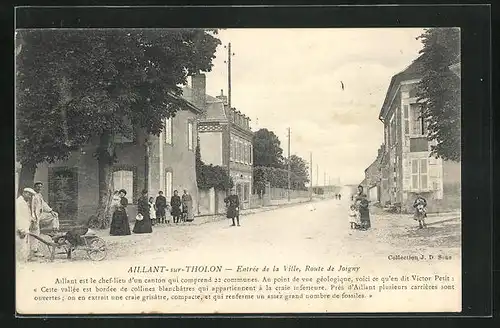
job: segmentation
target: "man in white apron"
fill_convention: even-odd
[[[33,189],[29,188],[25,188],[22,193],[22,195],[17,198],[16,203],[16,231],[15,235],[16,247],[16,260],[22,262],[28,261],[30,254],[30,238],[26,235],[29,231],[31,223],[33,219],[32,214],[30,207],[32,198],[36,193]]]

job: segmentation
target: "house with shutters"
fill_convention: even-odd
[[[175,116],[165,120],[165,128],[159,136],[150,135],[139,129],[135,129],[131,138],[119,135],[114,136],[117,162],[112,166],[112,190],[126,189],[129,202],[128,211],[130,219],[135,217],[138,199],[142,190],[147,187],[150,196],[155,196],[162,190],[168,201],[175,189],[182,195],[182,190],[187,189],[191,193],[196,209],[198,188],[196,182],[195,153],[197,135],[197,121],[203,113],[203,104],[195,104],[192,99],[182,98],[183,108]],[[63,224],[84,223],[90,216],[95,214],[97,209],[99,190],[98,162],[94,156],[98,143],[97,137],[91,142],[73,153],[68,160],[52,163],[44,163],[39,165],[35,174],[35,180],[44,183],[43,195],[53,209],[60,213],[60,217]],[[123,124],[131,124],[126,120]]]
[[[380,111],[379,118],[384,126],[384,147],[380,161],[381,179],[380,200],[383,205],[400,203],[404,209],[410,209],[417,193],[422,194],[428,201],[429,211],[437,211],[460,208],[461,204],[461,164],[456,162],[448,161],[430,156],[430,151],[434,141],[429,141],[427,137],[427,124],[422,115],[420,106],[417,102],[417,87],[421,77],[421,61],[420,56],[403,71],[393,76]]]

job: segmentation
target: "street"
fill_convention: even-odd
[[[156,225],[152,234],[121,236],[109,236],[107,230],[97,231],[106,240],[108,247],[108,257],[103,261],[128,261],[152,259],[199,258],[219,256],[223,258],[243,258],[253,261],[260,259],[306,259],[312,262],[324,262],[326,258],[359,258],[367,256],[371,258],[387,257],[390,253],[406,254],[422,252],[443,253],[456,255],[460,254],[460,222],[456,215],[429,218],[429,228],[421,230],[417,229],[417,224],[407,215],[378,213],[382,210],[373,209],[371,214],[372,228],[367,231],[350,230],[347,213],[348,200],[329,199],[244,216],[240,219],[241,227],[230,227],[231,220],[227,219],[200,225],[180,224],[178,226]],[[76,251],[72,262],[88,261],[84,251]],[[62,254],[54,262],[59,263],[69,263]]]

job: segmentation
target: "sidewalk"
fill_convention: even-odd
[[[379,209],[370,209],[373,229],[378,238],[383,240],[397,249],[410,247],[416,251],[419,250],[431,249],[444,251],[447,249],[459,250],[461,246],[461,213],[457,211],[442,213],[437,213],[429,214],[426,220],[427,228],[419,229],[417,221],[414,220],[412,214],[401,214],[389,213]]]

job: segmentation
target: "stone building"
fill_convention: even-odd
[[[372,203],[379,202],[381,199],[381,189],[382,173],[382,169],[381,165],[384,153],[385,146],[383,144],[378,150],[378,154],[376,159],[365,169],[365,178],[361,184],[364,188],[365,192],[369,198]]]
[[[230,176],[232,177],[236,191],[239,196],[244,208],[248,207],[252,190],[253,172],[252,168],[253,160],[252,146],[253,134],[250,127],[250,119],[242,113],[234,108],[229,108],[226,97],[221,90],[221,95],[214,97],[205,94],[205,75],[198,75],[193,83],[193,88],[183,88],[184,95],[187,99],[204,98],[200,100],[206,104],[206,108],[205,115],[199,118],[198,127],[198,132],[200,143],[200,153],[202,161],[206,164],[217,165],[227,167],[228,159],[230,162]],[[230,129],[227,128],[230,123]]]
[[[379,118],[384,125],[384,143],[385,147],[381,161],[381,187],[380,200],[383,205],[390,203],[401,203],[403,208],[410,209],[416,193],[420,193],[428,199],[429,209],[437,211],[460,207],[461,181],[461,165],[458,163],[430,157],[430,150],[433,143],[427,139],[427,122],[423,119],[420,107],[417,101],[417,87],[421,78],[420,71],[422,67],[419,58],[403,71],[392,77],[384,102],[380,111]]]
[[[183,189],[187,189],[191,194],[196,207],[198,189],[196,181],[195,160],[195,149],[197,137],[197,120],[203,112],[203,108],[197,106],[188,99],[184,99],[184,108],[173,117],[165,120],[165,130],[158,136],[148,135],[144,130],[136,130],[131,138],[115,135],[117,163],[112,166],[112,184],[114,190],[125,189],[130,205],[128,209],[130,218],[135,217],[137,201],[142,190],[147,187],[150,196],[156,196],[161,189],[168,199],[176,188],[181,195]],[[73,221],[83,222],[96,213],[99,194],[98,162],[93,155],[97,148],[98,138],[95,138],[92,142],[73,153],[67,161],[40,164],[36,170],[35,181],[40,181],[44,183],[44,197],[53,208],[60,213],[61,221],[69,224]]]

